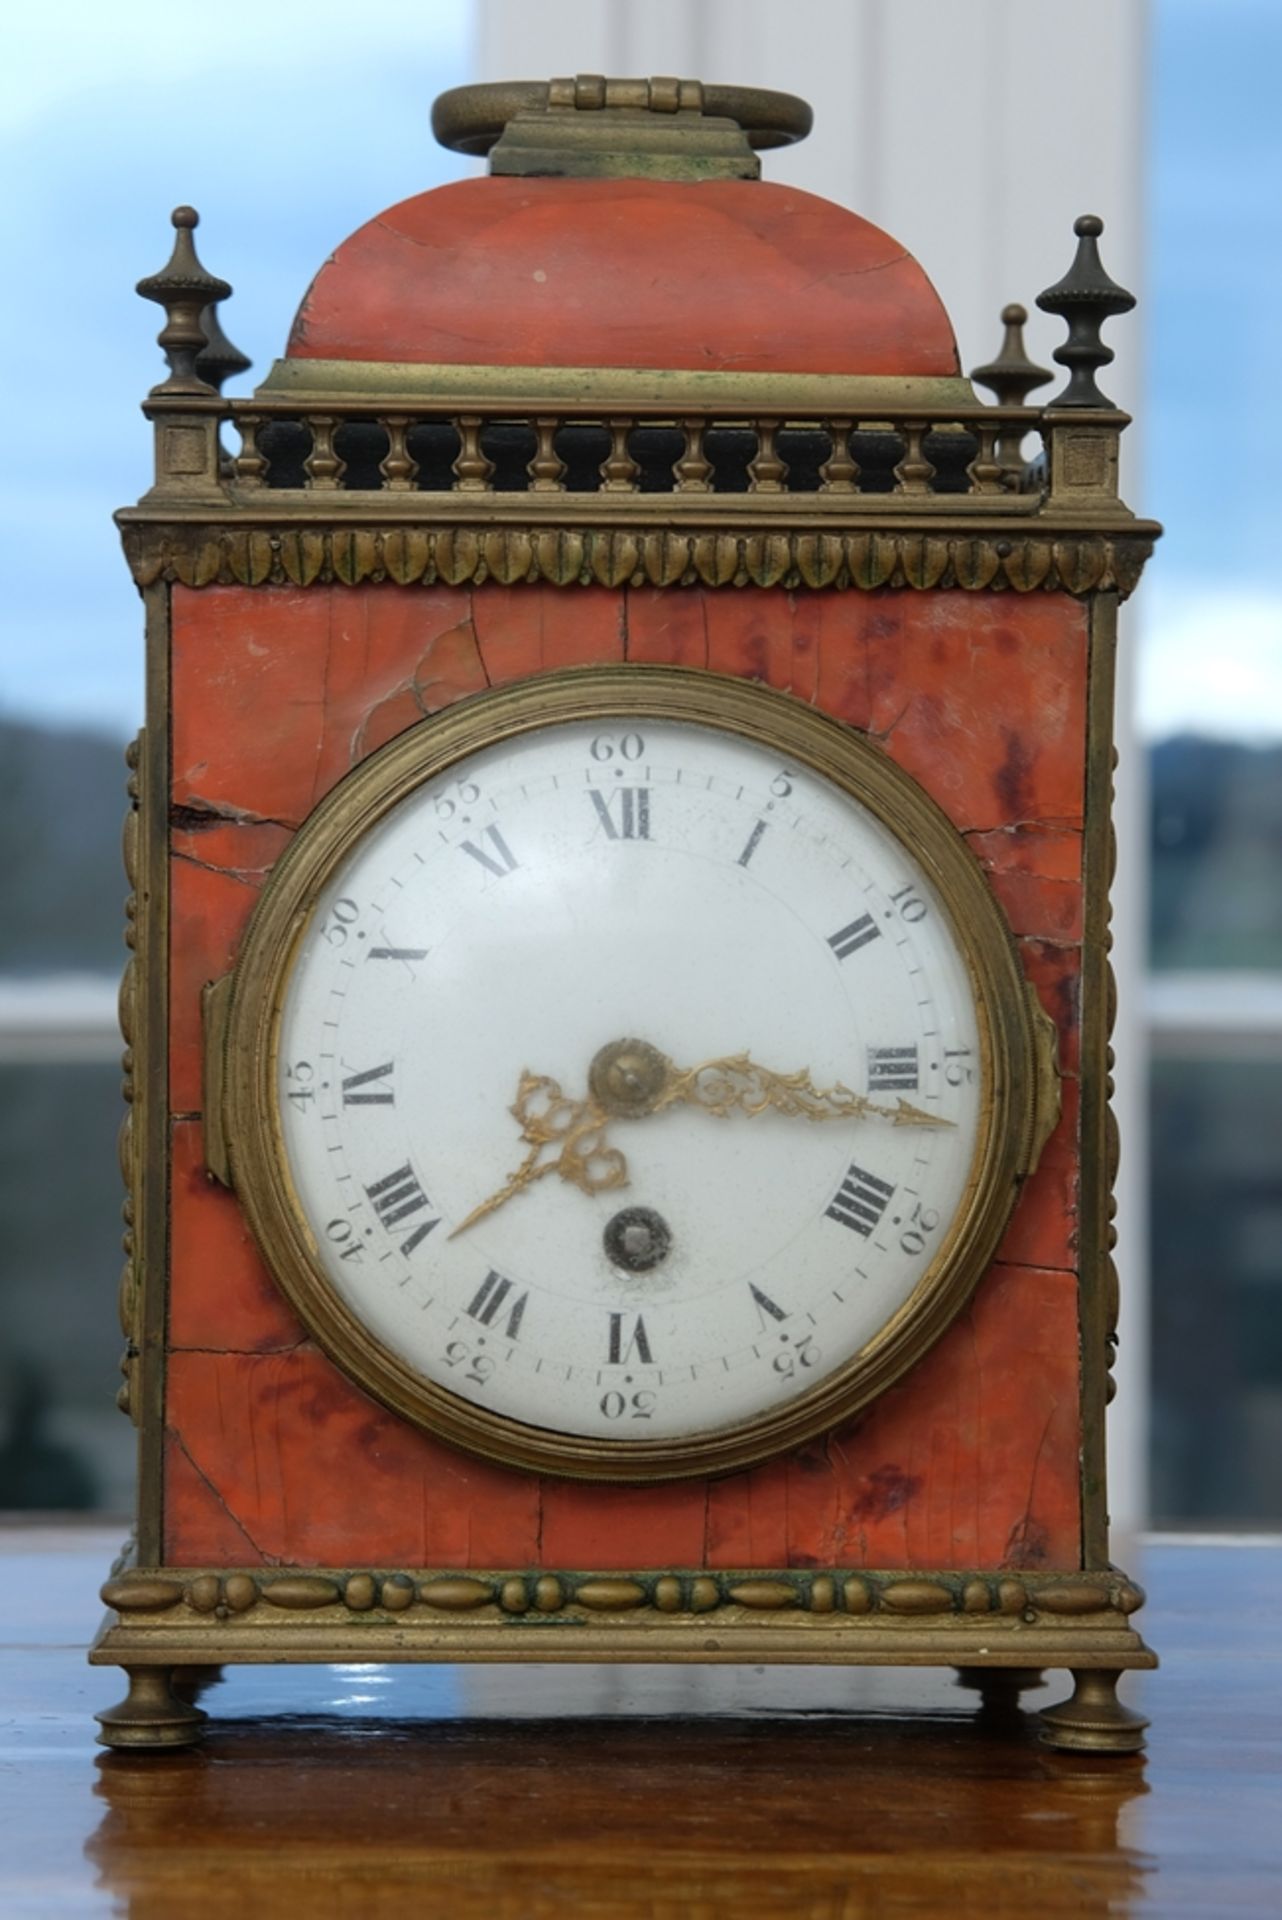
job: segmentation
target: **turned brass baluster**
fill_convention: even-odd
[[[610,453],[600,467],[602,490],[611,492],[636,491],[640,468],[631,455],[628,445],[628,435],[634,423],[629,419],[615,418],[607,422],[612,441]]]
[[[566,463],[559,456],[555,447],[555,434],[560,423],[555,417],[542,416],[535,419],[536,451],[527,468],[531,491],[564,491],[564,477],[567,471]]]
[[[408,415],[385,416],[380,423],[388,434],[388,449],[379,469],[387,489],[391,491],[413,491],[419,469],[418,464],[409,453],[407,443]]]

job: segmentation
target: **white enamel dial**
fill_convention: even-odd
[[[866,1349],[911,1300],[954,1229],[974,1180],[984,1093],[982,1041],[971,968],[943,901],[906,845],[868,809],[820,774],[739,733],[686,720],[606,718],[558,723],[480,747],[399,800],[328,873],[291,960],[276,1035],[276,1089],[284,1162],[320,1268],[347,1311],[410,1373],[522,1427],[624,1444],[732,1430],[810,1392]]]

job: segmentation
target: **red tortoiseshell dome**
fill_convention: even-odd
[[[753,180],[582,179],[492,176],[454,183],[404,201],[352,234],[318,273],[295,320],[288,348],[290,358],[455,365],[594,367],[875,375],[956,376],[959,367],[953,332],[939,296],[916,261],[895,240],[855,214],[795,188]]]

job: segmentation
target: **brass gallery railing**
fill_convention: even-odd
[[[939,495],[957,501],[1046,493],[1050,471],[1048,453],[1056,430],[1040,408],[976,406],[942,415],[932,409],[899,409],[892,418],[785,418],[726,412],[714,417],[677,417],[633,411],[623,414],[456,412],[422,405],[372,413],[368,400],[334,401],[314,410],[286,400],[266,403],[260,398],[228,405],[242,444],[227,475],[237,490],[481,493],[888,495],[922,501]],[[1061,427],[1077,437],[1114,437],[1124,421],[1115,413],[1088,418],[1076,410]],[[1027,435],[1036,438],[1035,458],[1026,462],[1020,446]],[[1092,464],[1097,485],[1107,463],[1097,455]]]
[[[558,396],[534,406],[509,392],[450,401],[428,393],[387,400],[373,393],[270,394],[238,399],[168,390],[148,396],[157,442],[156,484],[140,504],[117,515],[139,585],[337,581],[590,583],[992,588],[1131,591],[1158,529],[1133,517],[1118,496],[1118,444],[1128,416],[1112,407],[878,403],[875,417],[782,406],[776,414],[723,402],[698,413],[634,401],[623,411]],[[240,433],[236,452],[222,444],[229,425]]]
[[[1134,517],[1118,496],[1119,439],[1129,420],[1099,389],[1094,374],[1114,357],[1099,337],[1102,321],[1134,304],[1098,261],[1099,219],[1082,216],[1073,268],[1037,304],[1068,321],[1068,337],[1053,355],[1070,377],[1048,406],[1029,406],[1028,394],[1054,377],[1024,353],[1022,306],[1004,309],[1005,340],[996,359],[971,375],[998,403],[983,405],[960,375],[857,376],[697,369],[465,367],[285,358],[252,397],[227,398],[221,386],[249,366],[220,330],[217,309],[231,289],[203,268],[193,249],[194,209],[175,209],[173,258],[138,290],[165,307],[167,376],[143,402],[156,434],[156,482],[138,505],[117,515],[139,585],[337,581],[621,583],[999,588],[1129,592],[1159,529]]]
[[[635,516],[638,526],[687,525],[700,518],[699,497],[718,496],[713,516],[725,526],[755,518],[775,529],[797,515],[813,524],[872,523],[881,515],[908,521],[1044,516],[1049,534],[1141,531],[1118,497],[1118,442],[1129,419],[1102,394],[1094,375],[1114,358],[1100,336],[1103,321],[1135,304],[1105,273],[1096,245],[1102,222],[1088,214],[1074,223],[1079,245],[1070,273],[1037,299],[1042,310],[1065,318],[1069,337],[1053,354],[1070,378],[1047,407],[1028,406],[1028,394],[1053,376],[1029,360],[1023,346],[1024,307],[1004,308],[1005,341],[996,359],[972,374],[998,401],[981,405],[960,375],[856,376],[698,369],[468,367],[286,358],[251,399],[226,399],[221,386],[250,364],[222,333],[217,311],[232,289],[204,268],[193,249],[197,212],[182,206],[173,212],[174,251],[166,267],[137,288],[167,312],[160,338],[170,372],[144,402],[157,434],[156,485],[121,525],[159,524],[171,507],[183,521],[213,509],[226,527],[239,516],[355,523],[397,495],[396,518],[406,524],[449,523],[480,506],[493,522],[503,517],[499,496],[525,494],[530,526],[551,527],[574,499],[586,525]],[[239,451],[224,448],[220,430],[229,421],[240,434]],[[656,496],[649,507],[610,505],[615,496]]]

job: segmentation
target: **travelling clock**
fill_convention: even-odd
[[[110,1747],[178,1748],[200,1737],[189,1677],[226,1661],[654,1661],[946,1666],[1007,1701],[1051,1666],[1073,1673],[1073,1698],[1041,1715],[1057,1747],[1134,1752],[1144,1722],[1115,1698],[1119,1674],[1154,1662],[1130,1620],[1144,1597],[1112,1561],[1104,1429],[1118,1325],[1109,911],[1116,617],[1159,531],[1118,497],[1120,412],[1095,383],[1113,356],[1100,327],[1133,303],[1100,262],[1098,217],[1079,218],[1072,267],[1038,302],[1067,323],[1064,384],[1042,408],[1014,304],[998,359],[964,376],[950,319],[924,270],[894,237],[829,201],[760,178],[759,152],[803,136],[811,110],[795,97],[686,79],[578,76],[453,90],[433,108],[438,137],[491,169],[412,196],[362,224],[319,267],[280,357],[251,394],[219,391],[243,361],[214,320],[230,290],[197,257],[194,209],[176,208],[172,258],[138,290],[164,307],[167,374],[149,393],[156,481],[118,520],[147,615],[147,724],[130,754],[127,918],[122,1405],[138,1426],[137,1535],[101,1592],[111,1611],[91,1658],[127,1668],[128,1695],[99,1716]]]

